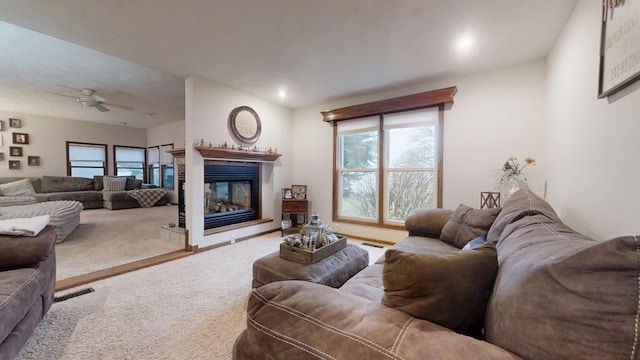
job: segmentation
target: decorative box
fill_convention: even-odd
[[[313,264],[345,248],[347,243],[347,238],[344,236],[338,236],[338,240],[315,250],[311,251],[304,247],[298,247],[289,245],[286,241],[280,244],[280,256],[285,259],[304,264]]]

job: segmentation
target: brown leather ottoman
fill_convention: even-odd
[[[253,265],[253,277],[252,286],[255,288],[274,281],[291,280],[304,280],[337,288],[341,286],[354,275],[369,265],[369,257],[367,251],[354,244],[348,244],[345,248],[328,257],[313,264],[303,264],[281,258],[278,251],[268,255],[255,261]]]

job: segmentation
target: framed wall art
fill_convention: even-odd
[[[0,120],[0,131],[4,131],[5,129],[5,124],[3,120]]]
[[[20,169],[20,161],[18,160],[10,160],[9,163],[9,169],[14,170]]]
[[[22,147],[14,146],[10,146],[10,156],[23,156],[23,149]]]
[[[4,159],[4,153],[0,153],[0,161],[3,161]]]
[[[40,157],[38,156],[28,156],[28,166],[40,166]]]
[[[9,121],[9,126],[12,128],[21,128],[21,120],[16,118],[10,118]]]
[[[640,78],[640,32],[640,26],[636,26],[640,20],[640,1],[603,0],[602,28],[601,35],[599,81],[598,98],[603,98],[611,95],[634,82]]]
[[[12,134],[13,138],[13,143],[16,144],[29,144],[29,135],[25,133],[14,133]]]
[[[261,122],[259,117],[255,110],[247,106],[241,106],[233,109],[229,116],[228,125],[232,135],[237,141],[245,145],[252,145],[259,139],[261,132]]]

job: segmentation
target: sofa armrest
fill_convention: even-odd
[[[434,238],[439,238],[442,229],[447,222],[448,222],[453,210],[433,208],[419,208],[414,210],[405,220],[405,227],[409,232],[409,236],[422,236]]]
[[[44,260],[52,253],[55,245],[56,235],[52,226],[47,226],[36,237],[22,236],[12,236],[4,235],[0,236],[0,269],[24,267],[35,265]]]
[[[442,359],[446,358],[519,359],[518,357],[492,344],[459,334],[428,321],[416,319],[405,313],[336,289],[304,281],[281,281],[265,285],[252,291],[248,302],[246,339],[251,342],[253,348],[264,352],[265,358],[284,359],[309,359],[325,358],[348,359]],[[236,359],[242,358],[243,351],[235,351]]]

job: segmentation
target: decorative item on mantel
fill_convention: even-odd
[[[318,214],[312,214],[310,222],[303,226],[302,230],[296,234],[288,235],[281,244],[280,249],[280,256],[285,259],[307,264],[314,263],[325,258],[346,247],[346,237],[334,235],[329,226],[321,223]]]
[[[522,188],[528,188],[526,173],[523,171],[527,166],[536,164],[536,160],[530,157],[526,157],[523,164],[518,163],[516,157],[510,156],[504,164],[501,171],[498,174],[496,184],[496,190],[500,193],[500,197],[503,202],[505,201],[518,190]]]

